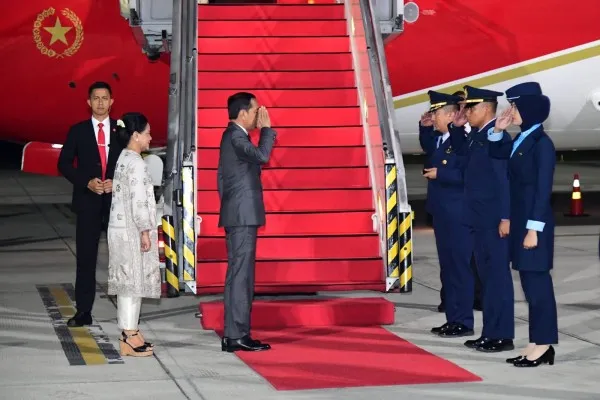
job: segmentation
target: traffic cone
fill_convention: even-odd
[[[579,175],[577,172],[574,176],[573,182],[571,202],[570,213],[564,215],[571,217],[579,217],[588,216],[584,213],[580,183]]]

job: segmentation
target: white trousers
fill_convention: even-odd
[[[117,296],[117,310],[118,314],[117,319],[119,328],[122,330],[137,330],[142,301],[142,297]]]

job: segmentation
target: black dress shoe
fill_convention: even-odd
[[[253,340],[250,336],[244,336],[243,338],[235,339],[223,338],[222,343],[222,351],[232,352],[239,351],[261,351],[268,350],[272,347],[270,345]]]
[[[476,350],[483,352],[490,353],[514,350],[515,347],[512,339],[494,339],[476,348]]]
[[[227,340],[229,340],[228,338],[224,337],[222,339],[222,349],[223,349],[227,346]],[[260,340],[250,339],[256,344],[261,344],[261,342]]]
[[[528,360],[526,357],[521,359],[520,361],[516,361],[513,365],[516,367],[537,367],[540,365],[545,364],[554,365],[555,355],[555,351],[553,347],[554,346],[550,346],[546,352],[536,360]]]
[[[92,318],[91,313],[87,312],[77,312],[74,316],[67,321],[67,326],[70,327],[81,327],[87,325],[91,325],[92,323]]]
[[[473,330],[468,328],[462,324],[456,323],[457,324],[452,324],[449,328],[439,334],[440,337],[457,337],[470,336],[474,334]]]
[[[513,364],[517,362],[523,360],[521,359],[526,358],[520,354],[519,356],[511,358],[505,359],[506,363]]]
[[[491,340],[491,339],[481,336],[480,338],[473,340],[468,340],[463,344],[467,347],[475,349],[485,344]]]
[[[438,335],[442,332],[450,328],[451,324],[447,323],[446,323],[441,326],[432,328],[431,331],[431,333]]]

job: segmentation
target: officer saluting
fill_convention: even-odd
[[[486,352],[498,352],[514,349],[514,292],[509,263],[508,237],[510,226],[510,198],[507,165],[507,161],[490,157],[487,131],[495,125],[497,106],[497,99],[502,93],[494,91],[465,86],[465,97],[466,116],[473,130],[465,137],[463,129],[452,129],[452,137],[457,142],[462,139],[461,151],[467,156],[467,165],[464,178],[465,194],[463,221],[467,226],[474,244],[474,253],[483,288],[483,326],[481,338],[466,341],[465,346]],[[506,143],[511,141],[510,136],[505,132],[501,140]]]
[[[552,208],[550,202],[555,164],[555,149],[552,141],[544,131],[543,122],[548,118],[550,111],[550,101],[542,92],[540,85],[535,82],[525,82],[507,90],[506,95],[511,105],[497,120],[494,128],[488,130],[491,155],[509,160],[509,174],[511,193],[511,259],[513,269],[519,271],[522,287],[529,306],[529,345],[521,351],[521,355],[505,360],[519,367],[536,367],[545,363],[554,364],[555,351],[552,345],[558,343],[557,310],[550,271],[553,267],[554,233],[554,221]],[[520,126],[521,132],[512,143],[502,143],[503,131],[510,125]]]
[[[466,226],[461,224],[464,195],[463,176],[466,158],[456,153],[449,131],[449,126],[459,109],[460,97],[429,91],[431,120],[434,129],[420,129],[420,142],[428,158],[429,168],[424,168],[424,176],[429,180],[426,206],[427,210],[433,217],[433,223],[444,291],[446,323],[430,331],[445,337],[459,337],[473,334],[473,294],[474,279],[470,264],[472,249],[471,237]]]

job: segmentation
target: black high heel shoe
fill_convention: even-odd
[[[506,359],[506,363],[513,364],[520,361],[525,358],[525,356],[519,355],[519,356],[511,358]]]
[[[553,347],[554,346],[550,346],[546,352],[536,360],[528,360],[526,357],[521,359],[521,360],[514,363],[514,367],[537,367],[540,365],[545,364],[554,365],[555,355],[555,351]]]
[[[147,342],[146,342],[144,337],[142,333],[138,330],[136,330],[136,334],[140,336],[140,337],[144,342],[144,346],[149,349],[153,349],[153,343]]]

